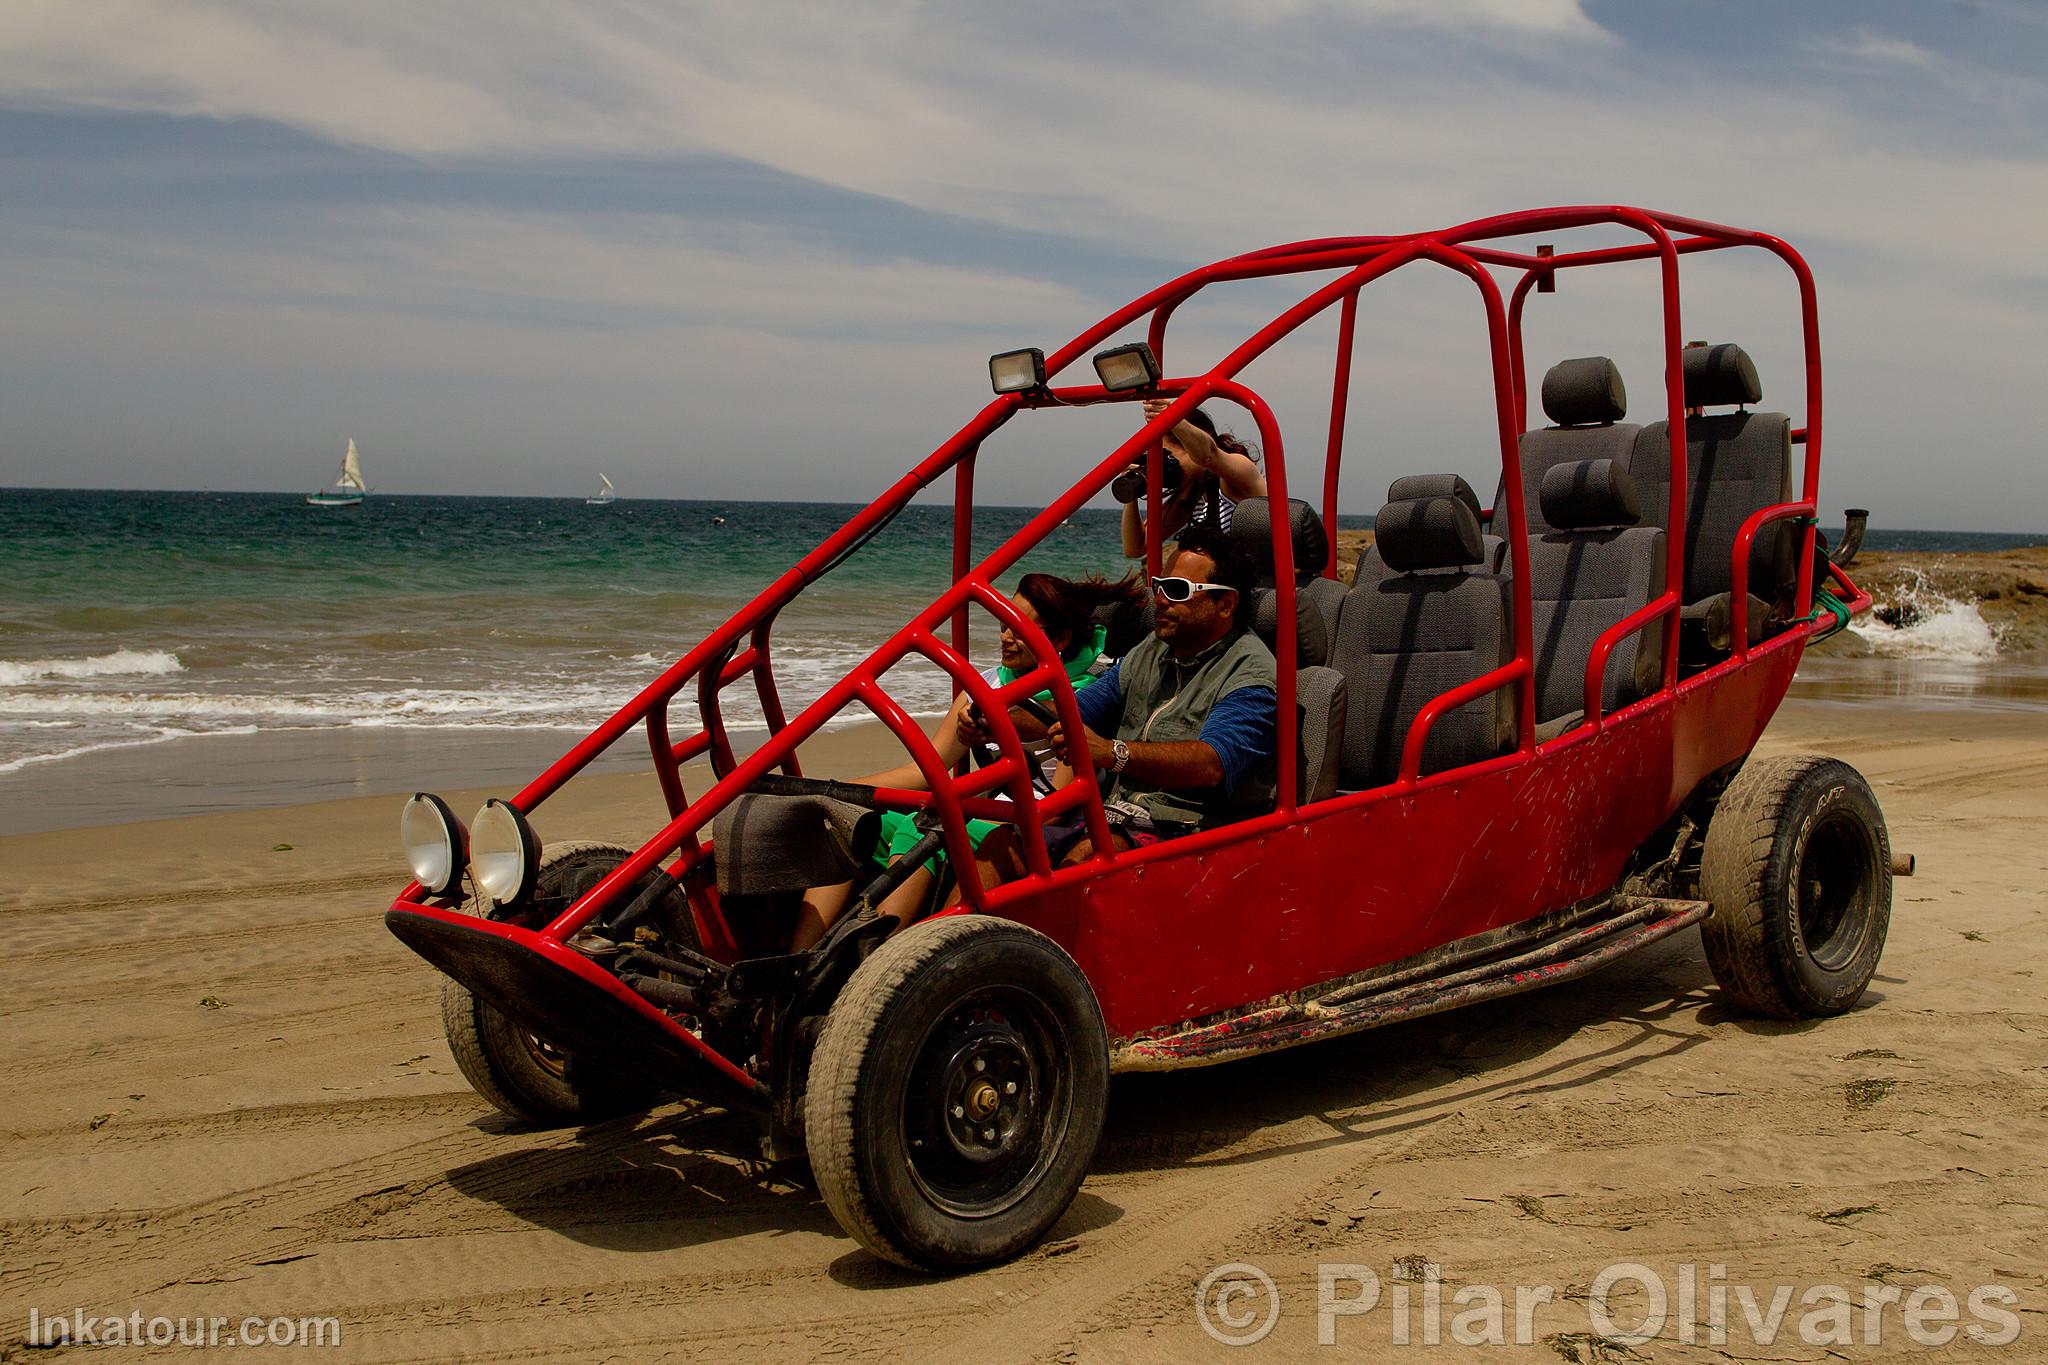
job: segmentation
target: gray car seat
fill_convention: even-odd
[[[1475,492],[1463,478],[1455,474],[1420,474],[1397,478],[1389,486],[1387,497],[1389,503],[1424,497],[1451,496],[1465,503],[1482,526],[1485,520]],[[1353,584],[1390,575],[1393,571],[1388,568],[1374,543],[1367,543],[1359,553],[1353,576]],[[1504,538],[1489,533],[1482,535],[1483,565],[1491,572],[1510,573]]]
[[[1703,412],[1686,420],[1688,482],[1683,547],[1685,654],[1690,662],[1706,662],[1725,653],[1734,542],[1743,522],[1760,508],[1792,500],[1790,418],[1782,413],[1748,411],[1745,405],[1761,401],[1761,386],[1754,364],[1740,346],[1726,343],[1681,351],[1685,402],[1688,408],[1735,407],[1733,412]],[[1750,559],[1749,626],[1752,643],[1764,634],[1775,609],[1788,607],[1795,574],[1799,530],[1788,521],[1766,527],[1756,538]],[[1642,499],[1643,524],[1669,528],[1669,426],[1661,420],[1644,427],[1638,436],[1630,469]]]
[[[1629,475],[1612,460],[1590,460],[1550,468],[1539,492],[1544,519],[1556,529],[1532,539],[1530,547],[1530,592],[1539,739],[1561,731],[1583,713],[1585,674],[1594,644],[1603,632],[1646,605],[1665,588],[1666,536],[1660,528],[1639,526],[1638,495]],[[1663,624],[1661,620],[1619,642],[1608,657],[1602,688],[1601,709],[1609,712],[1653,692],[1661,683]]]
[[[1377,516],[1378,544],[1391,575],[1356,585],[1343,601],[1332,658],[1348,687],[1349,714],[1343,736],[1339,783],[1347,791],[1375,787],[1395,779],[1410,725],[1423,707],[1438,696],[1509,662],[1513,652],[1508,581],[1483,567],[1484,551],[1477,519],[1464,501],[1449,495],[1390,502]],[[1508,752],[1515,744],[1513,686],[1491,692],[1438,719],[1424,746],[1422,772],[1434,773]]]
[[[1594,356],[1560,361],[1547,372],[1541,386],[1541,406],[1556,426],[1524,432],[1519,447],[1525,510],[1532,538],[1553,529],[1543,518],[1539,495],[1544,475],[1555,465],[1593,459],[1608,459],[1627,470],[1641,427],[1624,421],[1628,402],[1622,379],[1611,358]],[[1499,536],[1508,533],[1505,471],[1498,485],[1488,529]]]
[[[1319,516],[1307,502],[1290,498],[1288,507],[1296,581],[1297,659],[1302,668],[1326,664],[1344,585],[1320,576],[1331,556],[1331,543]],[[1252,626],[1269,648],[1276,647],[1278,598],[1274,583],[1269,500],[1261,498],[1236,503],[1229,535],[1254,564],[1261,566],[1257,590],[1250,604]]]

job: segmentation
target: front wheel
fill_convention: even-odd
[[[1099,1007],[1084,975],[1069,956],[1044,935],[1013,922],[970,914],[917,926],[889,939],[855,972],[831,1008],[811,1064],[804,1102],[806,1136],[817,1186],[840,1225],[872,1253],[901,1265],[930,1270],[964,1270],[1008,1260],[1033,1244],[1064,1214],[1078,1190],[1100,1141],[1108,1090],[1108,1043]]]
[[[1714,910],[1701,927],[1706,956],[1718,984],[1738,1003],[1753,1012],[1783,1018],[1811,1018],[1840,1014],[1857,1002],[1874,973],[1886,940],[1891,904],[1891,852],[1884,817],[1864,778],[1846,763],[1813,754],[1779,757],[1745,767],[1727,788],[1708,826],[1701,864],[1701,893]]]
[[[453,980],[444,982],[441,1002],[445,1033],[459,1070],[481,1096],[510,1117],[542,1127],[590,1122],[651,1107],[659,1093],[656,1088],[604,1063],[560,1048]],[[546,850],[538,869],[534,891],[524,903],[492,914],[532,928],[546,923],[632,855],[630,849],[599,843],[566,843]],[[648,919],[659,922],[661,933],[697,948],[694,925],[681,890],[659,871],[648,875],[667,883],[665,900]]]

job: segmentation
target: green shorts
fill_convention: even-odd
[[[880,834],[872,859],[880,866],[885,866],[908,853],[924,835],[916,828],[914,813],[882,810]],[[998,822],[970,819],[965,823],[970,846],[978,850],[987,835],[998,827]],[[926,868],[936,873],[939,864],[946,860],[943,847],[925,863]]]

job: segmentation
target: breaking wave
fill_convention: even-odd
[[[116,676],[160,676],[183,672],[183,666],[176,655],[167,651],[121,649],[107,654],[81,658],[58,658],[14,662],[0,661],[0,686],[21,686],[44,681],[63,679],[73,680]]]

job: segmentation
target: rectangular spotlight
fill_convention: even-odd
[[[1043,351],[1036,348],[1026,348],[990,356],[989,369],[992,386],[997,394],[1024,392],[1043,387],[1046,379]]]
[[[1149,387],[1157,383],[1160,377],[1160,367],[1147,342],[1137,342],[1104,350],[1093,357],[1094,366],[1104,388],[1114,393]]]

